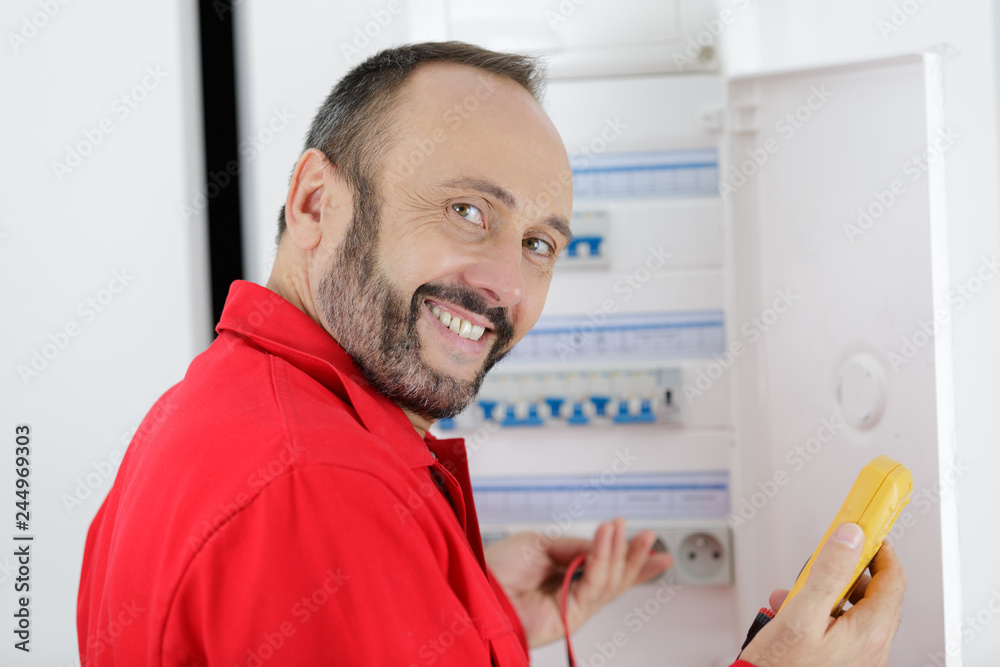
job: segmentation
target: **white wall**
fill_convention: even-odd
[[[242,155],[242,199],[244,226],[244,278],[262,284],[266,283],[274,257],[278,213],[285,200],[289,176],[300,153],[310,122],[335,83],[354,65],[384,48],[406,41],[408,15],[389,11],[388,5],[398,8],[400,3],[383,0],[360,2],[243,3],[236,7],[237,30],[236,35],[238,94],[239,140],[252,148]],[[290,117],[289,121],[273,122],[278,118]]]
[[[0,174],[0,266],[4,311],[0,329],[4,352],[0,393],[4,455],[0,465],[0,487],[6,500],[0,566],[0,615],[6,619],[0,665],[69,665],[78,664],[75,616],[77,587],[86,529],[108,490],[130,435],[157,397],[181,378],[191,358],[209,343],[211,329],[203,211],[184,217],[180,205],[191,203],[202,176],[200,95],[194,3],[134,3],[123,0],[71,3],[16,0],[3,5],[0,86],[4,93]],[[12,647],[14,519],[14,428],[29,423],[33,434],[30,483],[32,551],[31,572],[32,651],[26,655]],[[71,159],[69,171],[54,168],[72,148],[85,156]],[[38,375],[18,369],[32,369],[33,356]]]
[[[947,185],[948,257],[952,285],[964,284],[988,256],[1000,255],[997,190],[997,56],[995,46],[997,27],[994,4],[984,0],[961,0],[950,2],[883,0],[856,0],[834,3],[804,3],[787,0],[757,0],[739,12],[723,34],[726,74],[761,72],[822,65],[925,50],[945,45],[945,122],[954,126],[962,137],[945,156]],[[943,482],[943,503],[958,502],[960,536],[956,546],[953,532],[942,535],[944,549],[960,548],[961,572],[949,572],[954,601],[960,599],[961,609],[950,609],[949,638],[961,647],[965,665],[994,664],[1000,652],[1000,623],[994,610],[1000,597],[1000,574],[995,566],[994,509],[1000,502],[994,471],[1000,469],[994,379],[1000,372],[1000,347],[995,344],[1000,327],[1000,281],[988,281],[968,304],[952,313],[957,458],[962,464],[963,475],[955,486]],[[723,0],[719,6],[733,6]]]

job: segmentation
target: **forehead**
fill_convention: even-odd
[[[449,182],[458,179],[481,179],[496,182],[524,201],[536,201],[542,192],[552,192],[554,183],[562,184],[562,194],[553,201],[550,196],[541,200],[553,202],[545,207],[568,217],[571,206],[571,189],[565,185],[570,168],[564,145],[557,131],[542,108],[529,92],[512,80],[462,65],[431,63],[419,67],[408,80],[401,91],[396,122],[398,140],[387,157],[387,169],[413,182]]]

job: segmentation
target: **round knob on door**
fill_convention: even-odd
[[[878,424],[884,413],[886,401],[886,384],[885,375],[880,362],[869,354],[859,354],[850,358],[841,368],[837,385],[837,402],[847,422],[856,428],[863,430],[871,429]]]

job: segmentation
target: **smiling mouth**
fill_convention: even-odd
[[[484,334],[487,328],[479,325],[475,325],[464,319],[454,315],[444,307],[437,305],[428,304],[426,304],[431,312],[438,320],[445,327],[457,336],[463,338],[473,341],[478,341]]]

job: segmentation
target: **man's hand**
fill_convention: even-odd
[[[599,525],[593,541],[579,538],[561,538],[552,540],[534,533],[520,533],[492,545],[484,551],[487,564],[513,604],[524,628],[530,646],[537,647],[561,638],[564,633],[560,615],[560,587],[567,566],[578,555],[587,554],[582,579],[572,584],[567,602],[567,616],[571,632],[577,630],[602,606],[635,584],[652,580],[674,563],[669,554],[650,551],[656,537],[652,531],[643,531],[626,544],[626,526],[623,518]]]
[[[829,615],[840,593],[849,583],[860,556],[864,536],[857,524],[843,524],[828,541],[814,562],[808,580],[799,593],[762,629],[741,654],[740,658],[759,667],[791,667],[820,665],[860,667],[881,667],[886,664],[892,639],[898,627],[906,578],[893,550],[886,541],[870,565],[871,577],[866,583],[864,578],[851,598],[854,605],[836,620]],[[788,595],[786,590],[773,592],[770,601],[772,609],[777,609]]]

